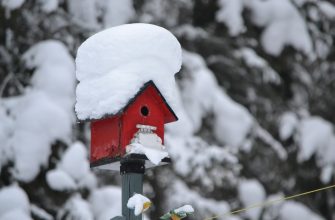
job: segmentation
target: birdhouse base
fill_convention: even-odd
[[[138,154],[132,153],[134,154],[129,154],[122,157],[106,158],[100,160],[92,163],[90,165],[91,168],[95,168],[107,170],[120,171],[121,163],[125,161],[130,160],[128,161],[140,160],[144,161],[145,169],[149,169],[154,167],[166,165],[170,163],[171,163],[171,159],[168,157],[163,158],[161,162],[157,165],[153,164],[144,154]]]

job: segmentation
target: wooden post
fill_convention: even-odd
[[[131,197],[136,193],[142,194],[143,192],[143,178],[145,170],[145,162],[144,160],[134,159],[125,158],[124,160],[121,160],[121,164],[120,171],[122,178],[122,216],[125,217],[125,220],[142,220],[142,214],[138,216],[134,216],[134,210],[132,210],[127,207],[127,203],[130,197]]]

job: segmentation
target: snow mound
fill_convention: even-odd
[[[282,1],[272,0],[265,1],[259,0],[252,0],[248,1],[245,1],[246,7],[251,10],[253,23],[261,27],[265,28],[261,37],[261,43],[267,53],[276,56],[280,55],[285,46],[291,46],[298,50],[308,54],[312,52],[312,42],[305,21],[291,1],[287,0],[280,0]]]
[[[56,140],[60,140],[66,143],[70,143],[72,121],[74,121],[73,108],[73,98],[75,82],[74,73],[74,62],[66,48],[61,42],[54,40],[47,40],[39,43],[31,47],[22,57],[28,68],[34,69],[34,73],[31,80],[31,87],[27,88],[24,94],[14,98],[2,99],[0,102],[0,131],[7,130],[0,135],[1,144],[0,148],[1,156],[0,164],[5,164],[10,160],[14,161],[14,166],[13,173],[16,179],[26,182],[32,181],[38,174],[42,166],[47,165],[49,156],[51,152],[51,146]]]
[[[19,209],[15,209],[13,210],[12,210],[6,213],[2,216],[1,215],[1,220],[19,220],[17,219],[22,220],[32,220],[32,218],[25,212]]]
[[[292,112],[286,112],[282,115],[281,116],[279,122],[279,135],[281,140],[286,140],[292,136],[296,128],[298,123],[298,119],[296,115]]]
[[[238,189],[239,197],[243,204],[243,205],[247,207],[261,202],[265,200],[266,193],[262,185],[256,180],[244,180],[239,184]],[[259,219],[261,212],[261,208],[254,208],[256,209],[251,209],[247,211],[246,210],[246,214],[249,218],[254,220]]]
[[[52,170],[50,171],[46,174],[46,178],[47,182],[51,189],[58,191],[71,190],[75,189],[76,187],[76,185],[73,179],[65,172],[61,170],[57,169],[56,170]]]
[[[315,117],[306,118],[301,121],[299,133],[299,143],[298,162],[302,162],[309,159],[316,152],[320,151],[320,155],[322,155],[325,149],[328,145],[333,135],[333,131],[332,124],[323,119],[319,117],[315,116]]]
[[[220,8],[216,14],[216,20],[225,24],[228,28],[229,34],[232,36],[237,36],[237,35],[242,33],[246,30],[242,16],[242,12],[244,7],[243,2],[239,0],[218,0],[218,4]]]
[[[121,110],[146,82],[152,79],[170,105],[174,107],[175,85],[174,74],[180,70],[181,64],[181,47],[178,41],[168,30],[154,25],[137,23],[139,24],[130,24],[114,27],[95,34],[85,41],[78,49],[76,61],[76,75],[79,82],[76,92],[77,96],[76,111],[78,118],[82,120],[87,119],[95,119],[100,118],[106,114],[115,114]]]
[[[2,0],[1,3],[1,5],[5,8],[9,10],[14,10],[21,7],[24,4],[25,0]]]
[[[67,219],[72,219],[89,220],[93,220],[93,214],[91,210],[90,204],[79,195],[81,194],[76,194],[70,198],[66,203],[63,209],[59,211],[59,215],[62,216],[66,216]],[[62,219],[64,218],[60,218],[58,219]]]
[[[101,220],[108,220],[115,216],[120,216],[121,214],[121,203],[118,201],[121,201],[121,189],[117,187],[110,186],[106,187],[105,187],[94,190],[89,199],[92,209],[94,215],[94,219]]]
[[[25,213],[26,214],[27,218],[15,218],[17,219],[31,219],[29,218],[28,218],[29,208],[29,202],[28,197],[24,191],[19,187],[15,185],[14,185],[7,187],[3,187],[0,191],[0,219],[3,219],[6,215],[6,219],[15,219],[13,215],[18,211],[22,212],[22,217]]]
[[[136,194],[136,193],[130,198],[129,199],[127,203],[127,207],[130,209],[134,209],[134,213],[137,217],[139,215],[148,209],[151,205],[151,201],[146,197],[140,194]]]
[[[300,203],[292,201],[288,201],[284,203],[280,210],[280,219],[291,220],[303,219],[316,220],[323,220],[323,218],[313,212],[308,208],[304,205]]]

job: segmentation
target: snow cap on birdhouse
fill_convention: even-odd
[[[151,24],[127,24],[105,30],[90,37],[79,47],[76,59],[76,75],[79,82],[76,91],[76,103],[75,108],[78,119],[91,121],[91,166],[107,165],[120,160],[126,153],[126,147],[130,144],[139,141],[154,146],[163,146],[164,140],[164,124],[175,121],[177,117],[174,112],[175,104],[173,100],[176,95],[176,88],[174,76],[181,68],[181,48],[177,39],[166,29]],[[151,144],[147,143],[150,138],[158,143]],[[113,169],[118,169],[116,164]]]

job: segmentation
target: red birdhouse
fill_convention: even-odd
[[[159,90],[155,85],[153,81],[150,81],[143,85],[143,86],[125,106],[124,108],[119,110],[119,112],[113,115],[107,115],[100,119],[91,121],[91,153],[90,155],[91,167],[98,167],[114,170],[119,170],[121,158],[126,154],[126,146],[130,144],[136,133],[139,129],[138,126],[141,125],[155,128],[155,133],[162,141],[164,144],[164,124],[178,120],[177,117]]]

